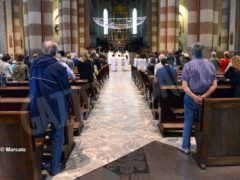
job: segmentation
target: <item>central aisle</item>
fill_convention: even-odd
[[[175,146],[181,143],[181,138],[165,138],[163,139],[157,127],[157,121],[153,119],[151,112],[143,97],[131,78],[131,72],[125,72],[119,71],[110,73],[110,77],[105,84],[104,88],[102,89],[100,97],[94,109],[91,113],[87,121],[85,121],[85,126],[81,135],[75,138],[76,146],[67,164],[67,167],[65,171],[54,178],[55,179],[74,179],[81,176],[106,164],[143,146],[155,140],[167,143]]]

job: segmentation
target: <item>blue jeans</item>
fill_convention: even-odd
[[[64,143],[65,136],[64,135],[64,128],[65,127],[61,126],[56,128],[54,127],[52,128],[52,132],[51,136],[52,140],[51,145],[51,156],[52,154],[51,163],[51,167],[50,172],[53,176],[54,175],[58,173],[60,169],[60,165],[62,150]]]
[[[183,135],[183,139],[182,148],[191,150],[190,149],[191,144],[190,144],[192,128],[194,120],[194,115],[196,111],[198,114],[198,120],[201,120],[202,106],[194,102],[194,101],[191,97],[186,94],[185,93],[184,100],[184,122]]]

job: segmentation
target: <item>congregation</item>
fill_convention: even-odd
[[[74,82],[80,80],[86,80],[90,85],[87,89],[87,93],[89,97],[94,96],[94,91],[93,84],[98,80],[98,76],[103,67],[110,64],[112,71],[115,71],[116,64],[112,65],[115,56],[113,53],[109,60],[104,54],[92,52],[83,51],[80,57],[73,53],[65,55],[65,52],[59,51],[57,43],[51,41],[47,41],[43,43],[42,55],[33,54],[31,60],[28,56],[18,55],[15,60],[6,54],[0,56],[0,62],[1,86],[6,86],[7,82],[15,81],[19,83],[29,80],[30,94],[30,110],[32,119],[40,117],[42,125],[41,129],[37,132],[36,137],[45,136],[46,129],[51,128],[52,148],[51,154],[52,156],[50,163],[43,163],[42,168],[47,170],[50,175],[54,176],[65,169],[65,163],[62,162],[61,157],[62,148],[64,144],[64,130],[66,120],[67,122],[70,100],[69,94],[71,88],[69,81]],[[203,100],[211,96],[217,87],[217,73],[223,73],[222,81],[229,81],[233,90],[234,97],[240,97],[240,56],[234,55],[227,51],[223,53],[223,58],[217,59],[216,52],[212,52],[209,60],[204,58],[204,54],[205,46],[199,42],[192,45],[191,55],[180,50],[174,53],[171,49],[165,55],[164,53],[145,54],[136,55],[134,59],[130,61],[129,55],[119,56],[121,67],[124,63],[124,70],[128,70],[129,63],[136,69],[145,73],[149,76],[154,76],[157,81],[159,91],[156,94],[157,103],[160,102],[161,93],[160,89],[164,86],[172,86],[174,87],[178,85],[178,72],[181,71],[181,79],[183,90],[185,91],[184,104],[184,109],[185,113],[183,131],[183,139],[182,144],[177,149],[189,155],[191,147],[191,136],[196,110],[200,121],[202,117],[202,106]],[[43,108],[46,104],[45,99],[50,107],[50,111]],[[49,96],[57,96],[57,101],[50,100]],[[57,102],[61,98],[62,104]],[[44,101],[39,101],[44,96]],[[77,77],[76,72],[79,74]],[[58,104],[58,107],[54,105]]]
[[[177,85],[177,71],[180,71],[184,69],[184,65],[191,61],[193,57],[190,56],[190,54],[179,49],[175,53],[171,50],[165,53],[154,53],[147,56],[144,54],[137,55],[134,59],[133,66],[137,67],[137,69],[147,72],[148,75],[155,75],[158,79],[160,85]],[[224,78],[221,80],[229,80],[234,91],[234,97],[240,97],[240,68],[240,55],[235,55],[229,51],[225,51],[222,56],[217,57],[217,52],[213,51],[209,59],[204,58],[214,66],[215,73],[219,73],[224,74]]]
[[[0,0],[0,162],[0,179],[47,180],[70,180],[74,179],[85,180],[123,180],[200,179],[236,180],[240,177],[240,32],[240,0],[80,0]]]

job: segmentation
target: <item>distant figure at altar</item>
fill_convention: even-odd
[[[127,50],[124,54],[125,58],[127,55],[129,58],[129,54]]]
[[[111,64],[111,60],[113,53],[114,52],[110,51],[108,53],[108,64]]]
[[[124,69],[126,71],[128,71],[129,67],[129,56],[127,55],[125,55]]]
[[[115,55],[113,52],[111,59],[110,58],[111,67],[111,71],[116,71],[116,60]]]

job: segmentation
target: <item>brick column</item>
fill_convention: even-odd
[[[174,50],[178,49],[178,42],[179,24],[179,13],[178,15],[179,9],[179,0],[168,0],[167,3],[167,38],[167,49],[165,50],[170,50],[168,49]]]
[[[41,0],[42,2],[41,8],[42,14],[41,12],[42,18],[42,32],[43,30],[42,34],[43,38],[44,41],[49,40],[53,40],[53,4],[52,0]]]
[[[199,41],[199,32],[200,10],[200,0],[188,0],[188,31],[187,44],[188,48],[191,48],[192,44],[195,42]]]
[[[179,44],[178,40],[179,26],[179,13],[178,15],[179,9],[179,0],[161,0],[159,6],[159,51],[163,52],[172,49],[170,50],[174,50],[178,49],[178,44]]]
[[[41,14],[41,7],[40,3],[34,0],[24,0],[24,8],[27,10],[24,10],[24,21],[27,23],[25,24],[24,22],[25,35],[25,40],[26,52],[30,55],[34,52],[38,52],[40,53],[42,48],[42,44],[43,38],[42,40]]]
[[[166,13],[167,9],[167,4],[166,0],[161,0],[159,3],[159,27],[160,25],[159,30],[159,51],[162,52],[167,50],[167,17]]]
[[[32,0],[23,0],[24,14],[24,24],[25,46],[25,51],[30,55],[35,52],[40,53],[41,53],[42,47],[42,42],[46,40],[52,40],[53,38],[53,26],[52,7],[53,3],[52,0],[38,0],[40,1]]]
[[[66,52],[78,52],[78,1],[76,0],[59,0],[59,17],[60,37],[60,48]]]
[[[85,14],[86,12],[85,5],[86,7],[85,2],[84,0],[78,0],[78,19],[79,23],[78,21],[79,27],[79,50],[80,52],[84,50],[86,47],[86,41],[85,34],[86,36],[85,20]]]
[[[201,0],[200,9],[200,42],[201,42],[205,45],[207,49],[211,50],[216,48],[217,47],[216,40],[216,32],[218,20],[218,17],[216,13],[215,12],[215,0],[210,1],[208,0]]]
[[[228,50],[229,36],[229,15],[230,11],[229,6],[229,0],[222,0],[221,19],[221,48],[220,46],[221,51],[225,51]]]
[[[72,50],[70,51],[74,52],[78,52],[78,11],[77,7],[78,9],[78,4],[77,0],[71,0],[71,10],[72,8],[71,13],[71,30],[72,34],[71,34]]]
[[[59,0],[59,18],[60,36],[60,47],[63,51],[67,52],[71,52],[71,18],[70,14],[71,8],[71,1],[69,0]]]
[[[152,48],[151,50],[152,52],[156,52],[158,49],[158,16],[157,18],[158,14],[158,1],[156,0],[152,0],[151,11],[151,44]]]
[[[23,43],[22,24],[22,11],[21,13],[22,6],[22,2],[18,0],[13,0],[12,3],[13,3],[12,6],[13,28],[13,34],[14,48],[14,52],[15,54],[19,54],[23,53]]]

